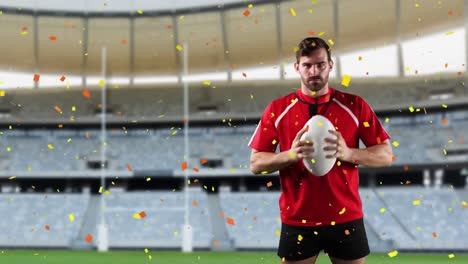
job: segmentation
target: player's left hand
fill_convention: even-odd
[[[347,145],[343,137],[339,131],[329,130],[330,133],[336,136],[336,138],[335,139],[331,138],[325,138],[325,142],[329,143],[328,146],[324,147],[323,150],[328,151],[334,151],[336,152],[332,155],[327,155],[326,158],[337,158],[337,159],[342,161],[351,162],[352,158],[352,151]]]

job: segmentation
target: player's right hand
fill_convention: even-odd
[[[297,161],[297,160],[306,158],[308,159],[312,159],[314,150],[313,144],[310,140],[306,140],[302,141],[300,140],[303,134],[308,131],[308,126],[302,128],[296,135],[292,143],[291,147],[289,151],[289,156],[293,161]]]

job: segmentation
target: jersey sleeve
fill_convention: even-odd
[[[361,98],[359,96],[357,100],[360,106],[359,125],[359,136],[363,143],[368,147],[379,144],[387,139],[391,139],[389,135],[386,131],[377,117],[375,113],[369,105]]]
[[[277,117],[277,113],[273,112],[273,103],[270,103],[266,108],[263,113],[260,121],[254,133],[253,134],[249,143],[249,147],[258,151],[263,152],[275,152],[277,147],[279,143],[278,134],[277,130],[275,126],[275,121]]]

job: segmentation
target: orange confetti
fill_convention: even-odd
[[[266,184],[268,186],[266,187],[271,187],[273,185],[271,181]]]
[[[206,159],[202,159],[201,162],[202,165],[208,162],[208,160]]]
[[[27,31],[29,29],[26,27],[22,27],[22,31]]]
[[[219,241],[215,241],[214,244],[215,247],[219,247],[219,243],[221,243]]]
[[[229,225],[235,225],[234,219],[230,218],[227,218],[226,221]]]
[[[56,36],[49,36],[49,40],[53,41],[57,40]]]
[[[181,168],[183,171],[187,169],[188,165],[187,162],[183,162],[181,165]]]
[[[59,113],[63,112],[62,111],[62,110],[59,106],[55,106],[54,109],[56,111]]]
[[[437,234],[438,233],[434,232],[432,234],[434,238],[437,238]]]
[[[245,77],[246,79],[247,75],[247,74],[243,72],[242,74],[244,78]]]
[[[392,156],[392,162],[395,162],[396,161],[396,157],[394,156]]]
[[[446,118],[445,117],[442,121],[442,124],[446,125],[448,123],[448,119]]]
[[[225,213],[223,212],[222,212],[218,215],[220,215],[220,217],[224,218],[225,217]]]
[[[409,170],[409,166],[408,165],[404,165],[403,169],[404,167],[404,171],[408,171]]]
[[[250,11],[249,10],[245,10],[243,13],[244,16],[246,17],[250,15]]]
[[[90,136],[89,132],[86,132],[85,134],[85,138],[88,139],[90,138]]]
[[[458,74],[456,75],[461,76],[462,74],[462,72],[460,71],[456,73]]]
[[[146,211],[143,211],[139,213],[139,215],[141,218],[145,218],[147,216],[145,212]]]
[[[87,90],[83,90],[82,93],[83,96],[87,98],[90,98],[91,95],[89,91]]]
[[[197,201],[193,201],[193,206],[197,207],[196,206],[198,205]]]
[[[315,32],[313,31],[308,31],[308,34],[313,35],[315,35]]]
[[[345,231],[345,235],[350,235],[350,232],[347,228]]]
[[[168,30],[169,29],[172,29],[172,25],[167,25]]]
[[[194,166],[193,171],[198,172],[199,172],[199,169],[195,167]]]
[[[39,74],[34,74],[33,81],[35,82],[39,82],[40,76]]]
[[[66,77],[64,76],[63,75],[60,79],[61,82],[65,81]]]
[[[257,219],[257,217],[253,217],[253,221],[256,221]]]
[[[50,226],[46,225],[45,228],[47,231],[50,231]]]
[[[127,162],[126,166],[128,170],[128,171],[132,171],[132,168]]]
[[[88,234],[86,237],[86,241],[87,243],[91,243],[93,238],[92,235]]]
[[[127,40],[125,39],[124,39],[120,42],[124,45],[127,44]]]

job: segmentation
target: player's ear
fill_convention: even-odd
[[[294,63],[294,68],[296,72],[299,72],[299,65],[297,61]]]
[[[334,65],[334,61],[331,59],[330,58],[329,64],[330,72],[332,70]]]

